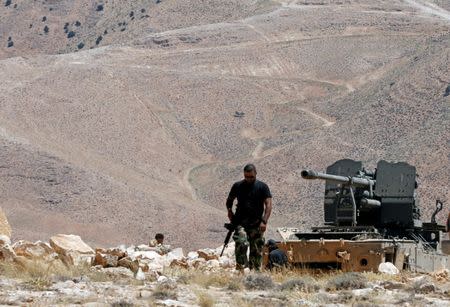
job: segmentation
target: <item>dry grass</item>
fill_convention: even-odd
[[[67,266],[59,260],[54,260],[50,262],[42,260],[36,260],[20,259],[20,261],[12,262],[0,262],[0,274],[6,277],[22,280],[34,288],[41,289],[47,288],[54,282],[67,280],[86,275],[89,271],[89,266],[88,264],[77,266]]]
[[[381,273],[367,272],[361,273],[366,276],[367,280],[371,282],[385,281],[400,282],[406,282],[412,277],[414,273],[406,271],[400,271],[400,273],[396,275],[385,274]]]
[[[310,276],[302,276],[300,277],[292,278],[282,283],[281,284],[279,288],[283,291],[291,291],[293,290],[303,292],[311,292],[319,290],[320,286],[317,283],[315,279],[314,279]]]
[[[110,281],[138,285],[142,285],[144,281],[139,281],[135,279],[125,278],[122,276],[117,276],[101,271],[93,270],[91,266],[87,263],[81,264],[77,266],[68,266],[59,260],[47,261],[36,259],[31,260],[23,258],[15,262],[0,262],[0,275],[9,278],[21,280],[25,282],[33,288],[40,289],[45,289],[55,282],[64,281],[84,277],[94,282],[105,282]]]
[[[207,289],[210,287],[226,288],[230,290],[238,290],[242,288],[242,282],[241,277],[234,276],[234,275],[228,272],[220,272],[208,273],[183,269],[173,269],[169,270],[165,270],[164,273],[167,276],[171,276],[176,278],[178,283],[187,284],[196,284],[201,286]]]
[[[177,299],[177,295],[176,290],[169,288],[164,285],[158,285],[153,292],[152,297],[157,300],[176,299]]]
[[[134,305],[134,304],[123,301],[119,301],[121,302],[116,302],[111,304],[111,307],[133,307]]]
[[[199,306],[204,307],[210,307],[215,305],[215,301],[213,297],[207,293],[202,291],[199,291],[196,293],[197,297],[197,302]]]

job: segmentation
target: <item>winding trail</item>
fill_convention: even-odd
[[[436,5],[436,4],[421,0],[403,0],[411,6],[414,7],[427,14],[437,16],[449,22],[450,22],[450,12]]]
[[[310,115],[316,119],[323,122],[323,127],[327,127],[332,125],[336,123],[335,122],[329,120],[323,116],[320,115],[312,111],[302,107],[298,107],[298,109],[305,113],[306,113]]]

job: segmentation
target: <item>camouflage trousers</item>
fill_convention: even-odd
[[[241,226],[237,227],[233,235],[233,239],[235,242],[236,269],[241,270],[247,267],[258,271],[261,269],[263,246],[264,248],[264,240],[263,233],[260,231],[259,226],[249,228],[245,228]],[[247,253],[249,247],[250,249],[249,257],[247,259]]]

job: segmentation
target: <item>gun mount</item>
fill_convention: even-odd
[[[436,224],[436,214],[442,210],[443,202],[437,201],[435,210],[430,223],[421,222],[421,217],[417,192],[416,168],[404,162],[392,163],[382,160],[377,163],[377,167],[372,171],[366,170],[360,161],[345,159],[328,166],[325,173],[305,169],[301,173],[302,178],[310,180],[319,179],[325,181],[324,205],[324,226],[311,228],[311,232],[300,232],[294,228],[283,228],[277,229],[283,239],[278,247],[286,251],[292,264],[300,264],[304,266],[335,267],[345,270],[364,271],[376,271],[381,262],[392,262],[400,269],[408,268],[417,271],[428,271],[444,267],[448,269],[450,262],[449,256],[441,252],[441,239],[445,226]]]

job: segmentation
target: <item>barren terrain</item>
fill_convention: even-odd
[[[283,1],[256,0],[160,1],[14,1],[0,6],[0,203],[14,231],[13,238],[43,240],[56,233],[77,233],[93,244],[145,243],[157,232],[164,232],[169,242],[177,246],[197,248],[218,245],[223,240],[226,215],[224,203],[231,184],[242,177],[241,170],[245,163],[255,162],[260,179],[268,183],[274,196],[274,208],[267,237],[275,236],[276,226],[310,227],[322,223],[323,183],[302,181],[300,171],[305,168],[323,170],[337,159],[351,158],[372,166],[379,160],[406,161],[416,166],[419,174],[423,219],[428,221],[433,211],[435,199],[440,198],[448,206],[450,198],[449,144],[450,128],[449,96],[446,91],[450,85],[450,6],[447,1],[401,0],[313,0]],[[235,117],[236,112],[243,112],[245,116]],[[443,223],[445,213],[437,217]]]

